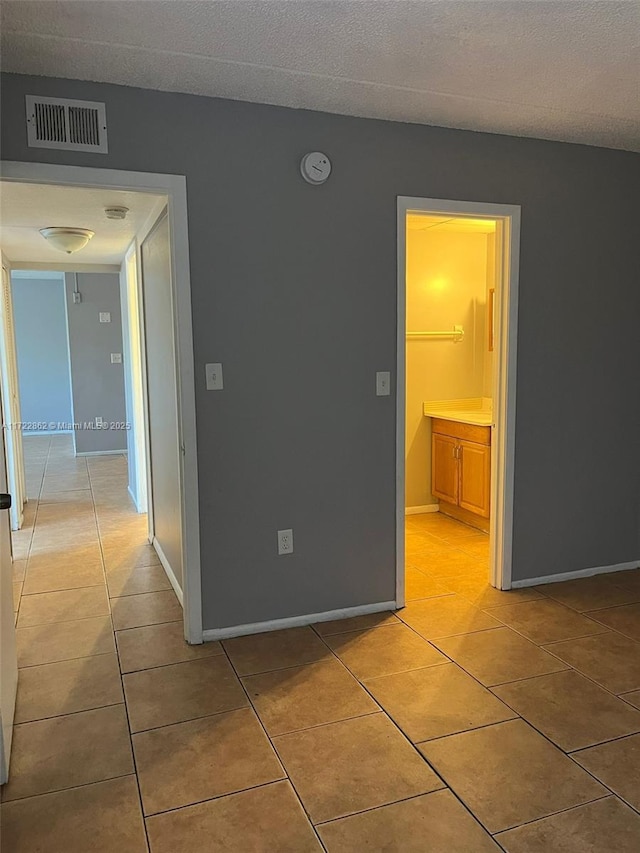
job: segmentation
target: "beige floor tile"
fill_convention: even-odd
[[[18,687],[15,722],[20,723],[123,703],[124,699],[117,657],[114,653],[29,667],[21,669]]]
[[[429,598],[448,594],[448,591],[442,583],[425,574],[416,568],[408,567],[405,573],[405,595],[406,601],[418,600],[425,598]]]
[[[8,853],[104,853],[148,853],[135,775],[115,779],[2,804],[2,837]]]
[[[133,735],[133,741],[144,810],[146,815],[177,808],[282,779],[285,775],[273,749],[253,711],[249,709],[241,709]]]
[[[507,720],[516,716],[514,712],[454,664],[448,664],[366,680],[364,684],[376,700],[391,717],[411,741],[415,743]]]
[[[152,853],[202,853],[206,851],[223,851],[227,853],[321,853],[322,848],[288,781],[280,781],[257,788],[148,818],[147,825]]]
[[[138,567],[132,570],[112,571],[107,574],[107,582],[109,595],[111,598],[172,589],[164,569],[161,565]]]
[[[18,623],[19,627],[26,627],[109,615],[109,603],[103,585],[90,587],[28,595],[23,596]]]
[[[501,850],[480,825],[449,791],[441,790],[320,825],[318,831],[328,853],[352,853],[365,850],[369,853],[390,853],[394,851],[406,853],[490,853]]]
[[[57,569],[61,571],[69,570],[84,566],[102,569],[102,558],[99,544],[97,541],[88,544],[64,547],[54,551],[30,555],[28,565],[29,572],[37,569],[48,570]]]
[[[608,792],[603,787],[546,739],[520,719],[486,727],[423,744],[420,748],[430,763],[487,829],[494,833],[603,796]]]
[[[385,715],[380,713],[317,727],[275,738],[274,743],[296,790],[313,823],[324,822],[442,788],[443,784]]]
[[[445,638],[433,641],[435,646],[480,682],[489,687],[503,683],[563,670],[569,667],[564,663],[510,629],[503,627],[461,636]]]
[[[589,613],[590,618],[635,640],[640,641],[640,603],[623,606],[614,607],[607,609],[597,610]]]
[[[450,548],[445,552],[428,553],[411,557],[410,562],[415,568],[427,572],[432,578],[443,579],[461,576],[477,576],[488,580],[488,568],[480,565],[477,558],[471,556],[456,548]]]
[[[111,609],[114,628],[118,630],[183,620],[183,612],[173,590],[170,590],[115,598],[111,600]]]
[[[27,560],[14,560],[13,565],[13,572],[12,576],[14,582],[24,581],[26,572]]]
[[[531,641],[540,645],[568,639],[576,638],[603,632],[603,628],[585,616],[581,615],[559,603],[551,600],[539,600],[518,604],[491,608],[488,612],[498,620],[517,631]]]
[[[109,537],[101,537],[103,544],[104,562],[107,573],[140,566],[160,565],[159,558],[153,547],[147,543],[135,545],[128,545],[115,543],[111,545]]]
[[[640,689],[640,643],[614,632],[609,632],[594,636],[552,644],[545,648],[586,676],[610,691],[617,694]]]
[[[19,607],[23,586],[23,581],[13,581],[12,587],[13,601],[13,606],[14,612],[17,612]]]
[[[121,669],[125,673],[223,654],[223,650],[219,642],[209,642],[191,646],[184,640],[184,631],[182,622],[172,622],[120,631],[116,632],[116,638]]]
[[[629,703],[635,707],[640,708],[640,690],[629,693],[623,695],[624,700]]]
[[[614,583],[625,588],[632,588],[637,591],[640,586],[640,566],[638,568],[616,572],[608,575]]]
[[[58,561],[49,564],[45,561],[36,562],[30,561],[25,581],[24,594],[28,595],[95,586],[104,587],[104,575],[99,555],[87,561],[75,559],[66,564]]]
[[[493,587],[487,582],[486,578],[473,576],[468,577],[464,576],[446,579],[441,582],[450,592],[454,592],[478,608],[484,608],[517,603],[544,598],[541,594],[533,588],[504,590],[499,590]]]
[[[410,603],[402,610],[398,614],[402,621],[406,623],[426,639],[430,640],[453,635],[464,634],[499,627],[500,623],[495,620],[492,616],[474,607],[456,594],[444,597],[423,600]]]
[[[110,617],[90,618],[17,629],[16,635],[19,667],[23,667],[114,652],[115,646]]]
[[[303,664],[330,658],[331,655],[326,646],[310,627],[306,626],[241,637],[223,641],[223,645],[239,675],[244,676]]]
[[[269,735],[273,736],[331,722],[376,712],[378,708],[358,682],[337,660],[333,659],[302,666],[244,677],[242,681]]]
[[[326,641],[329,646],[359,680],[445,663],[448,660],[431,645],[402,623],[374,630],[354,632],[326,637]]]
[[[225,656],[214,656],[126,674],[123,679],[131,731],[136,732],[202,717],[247,706],[248,701],[240,683]]]
[[[640,847],[640,816],[614,797],[609,797],[540,820],[499,835],[498,839],[508,853],[604,853],[636,853]]]
[[[620,797],[628,802],[631,806],[640,811],[640,734],[637,734],[576,752],[572,756],[576,762],[587,770]]]
[[[640,712],[614,696],[573,670],[541,676],[496,687],[493,691],[520,715],[565,751],[572,751],[640,731]]]
[[[3,802],[91,783],[129,774],[134,772],[126,713],[123,704],[56,717],[36,722],[24,723],[15,727],[12,750],[10,779],[3,790]]]
[[[398,620],[395,614],[388,612],[382,612],[337,620],[333,620],[314,624],[313,627],[320,636],[329,636],[329,635],[373,628],[391,624],[397,624]]]
[[[537,588],[547,596],[569,607],[581,612],[633,603],[640,601],[640,589],[636,592],[615,584],[609,575],[601,575],[557,583],[551,583]]]

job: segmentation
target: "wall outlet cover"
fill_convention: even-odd
[[[111,363],[114,364],[121,364],[122,362],[122,354],[120,353],[111,353]]]
[[[293,544],[293,529],[287,529],[277,531],[278,549],[278,555],[292,554],[294,549]]]
[[[111,313],[109,312],[100,312],[99,315],[99,322],[102,323],[111,323]]]

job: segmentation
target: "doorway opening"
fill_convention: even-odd
[[[121,454],[127,501],[141,514],[148,512],[148,542],[160,561],[184,610],[184,636],[190,643],[202,643],[198,508],[195,433],[195,407],[185,177],[76,167],[4,162],[2,166],[3,208],[3,282],[32,270],[42,277],[48,269],[62,287],[67,336],[80,314],[88,314],[93,326],[79,330],[86,352],[94,352],[91,346],[106,329],[118,327],[119,343],[109,347],[104,382],[81,376],[73,385],[69,418],[55,418],[54,428],[29,431],[50,433],[51,446],[65,445],[65,454],[79,461],[86,455],[88,466],[95,472],[106,453]],[[64,224],[54,221],[31,222],[29,215],[45,209],[48,197],[57,199],[66,225],[85,226],[96,233],[85,249],[68,257],[52,250],[38,228]],[[101,409],[109,373],[123,378],[126,407],[122,418],[111,417]],[[9,475],[15,461],[16,503],[22,511],[25,493],[17,494],[23,465],[22,454],[9,447]],[[19,399],[16,411],[5,415],[6,432],[23,437]],[[107,277],[114,286],[118,307],[112,311],[97,304],[104,296]],[[80,371],[88,365],[81,352],[76,362]],[[85,401],[76,400],[75,388],[84,392]],[[102,439],[94,449],[86,443]],[[19,540],[23,530],[16,530],[14,537]],[[124,210],[123,219],[112,214]],[[23,239],[22,251],[15,247]],[[93,211],[98,220],[90,221]]]
[[[400,608],[409,600],[425,597],[427,587],[454,591],[488,583],[499,589],[510,589],[511,579],[518,263],[520,208],[513,206],[402,197],[398,199],[398,281],[396,559],[396,601]]]

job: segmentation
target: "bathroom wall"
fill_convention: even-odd
[[[483,233],[454,233],[435,226],[425,230],[409,227],[407,231],[407,331],[429,331],[453,329],[453,325],[462,325],[466,334],[461,342],[438,338],[408,338],[406,372],[406,477],[405,498],[407,507],[420,507],[437,503],[430,490],[431,474],[431,420],[423,416],[423,401],[483,396],[485,366],[488,235]]]

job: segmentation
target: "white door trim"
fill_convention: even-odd
[[[168,197],[175,314],[175,329],[178,388],[179,433],[183,449],[180,472],[182,520],[183,595],[185,637],[189,643],[202,643],[201,569],[194,367],[186,185],[185,176],[124,171],[99,168],[10,161],[1,161],[1,180],[98,188],[103,187],[154,193]]]
[[[498,220],[502,236],[502,269],[496,271],[495,330],[493,393],[494,431],[491,466],[490,581],[498,589],[510,589],[512,584],[513,499],[514,491],[517,333],[519,272],[520,206],[511,205],[399,196],[397,202],[397,371],[396,404],[396,605],[403,608],[405,602],[405,480],[406,336],[406,216],[408,212],[429,213],[491,218]]]

